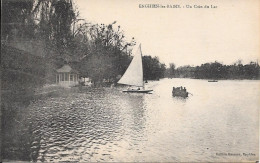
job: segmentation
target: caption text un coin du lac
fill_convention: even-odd
[[[182,5],[178,4],[139,4],[139,8],[156,8],[154,9],[159,8],[174,8],[172,9],[176,8],[175,9],[185,8],[190,9],[195,8],[199,9],[197,8],[203,9],[201,8],[208,9],[215,9],[219,7],[216,5],[207,5],[191,4]]]

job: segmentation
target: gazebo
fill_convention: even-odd
[[[58,84],[62,86],[68,87],[77,85],[78,83],[79,75],[78,71],[74,70],[68,65],[64,65],[64,66],[57,70],[56,79],[56,84]]]

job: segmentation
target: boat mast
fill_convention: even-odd
[[[141,42],[139,46],[140,46],[141,57],[141,61],[143,61],[142,55]],[[143,82],[142,88],[145,89],[144,79],[143,77],[143,81],[142,84]],[[142,77],[143,75],[143,62],[141,63],[142,69]]]

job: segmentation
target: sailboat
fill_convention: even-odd
[[[132,60],[129,66],[122,77],[121,78],[118,82],[120,84],[128,85],[130,86],[134,86],[138,87],[138,89],[134,89],[128,88],[127,90],[123,90],[123,92],[138,93],[147,93],[152,91],[154,90],[146,90],[144,89],[143,72],[142,57],[141,44],[140,44],[137,50],[135,55]],[[139,88],[142,87],[142,89]]]

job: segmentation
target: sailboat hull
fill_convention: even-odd
[[[154,90],[123,90],[123,92],[132,93],[148,93]]]

